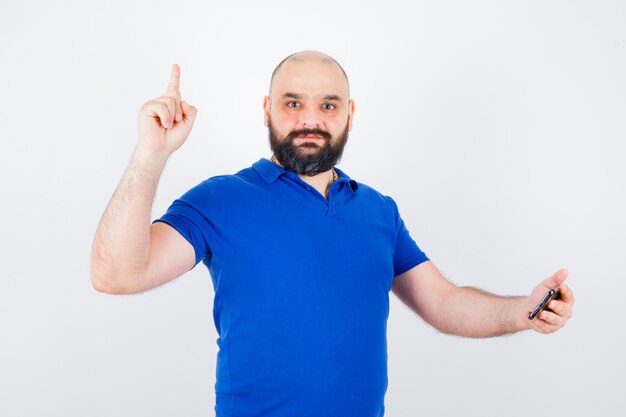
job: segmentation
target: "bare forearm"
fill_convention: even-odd
[[[92,264],[92,280],[95,287],[105,291],[112,291],[123,284],[122,280],[128,279],[142,271],[148,259],[150,247],[150,219],[152,205],[157,185],[167,159],[166,157],[148,156],[134,152],[120,182],[103,214],[101,221],[97,229],[93,244],[91,260]]]
[[[442,303],[440,310],[440,330],[446,333],[475,338],[496,336],[513,333],[531,328],[527,322],[528,297],[505,297],[496,295],[471,287],[457,287],[446,296]]]

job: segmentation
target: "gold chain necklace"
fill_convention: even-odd
[[[334,168],[332,169],[333,173],[333,182],[337,180],[338,179],[338,175],[334,169]],[[277,161],[274,154],[273,156],[272,154],[271,161],[274,163],[280,166]]]

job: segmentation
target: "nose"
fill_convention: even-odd
[[[304,128],[312,129],[316,128],[320,128],[321,124],[322,124],[321,115],[319,111],[311,106],[305,111],[301,113],[300,125]]]
[[[300,128],[300,129],[304,130],[308,129],[313,130],[319,130],[320,128],[320,127],[319,123],[312,122],[306,123],[308,122],[303,122]]]

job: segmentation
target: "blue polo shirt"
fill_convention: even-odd
[[[384,415],[384,398],[388,383],[386,327],[389,309],[389,293],[393,278],[428,259],[409,234],[393,199],[352,178],[335,166],[339,178],[330,187],[328,200],[295,173],[284,169],[264,157],[233,175],[219,175],[206,179],[174,201],[163,216],[155,220],[165,222],[180,232],[194,247],[197,265],[201,260],[210,272],[215,292],[213,316],[217,332],[216,401],[215,410],[218,417],[282,416],[287,417],[379,417]]]

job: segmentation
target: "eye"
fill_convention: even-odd
[[[297,107],[301,104],[296,101],[291,101],[287,103],[287,106],[293,108]]]
[[[330,103],[326,103],[323,105],[324,109],[329,110],[331,110],[335,108],[335,105]]]

